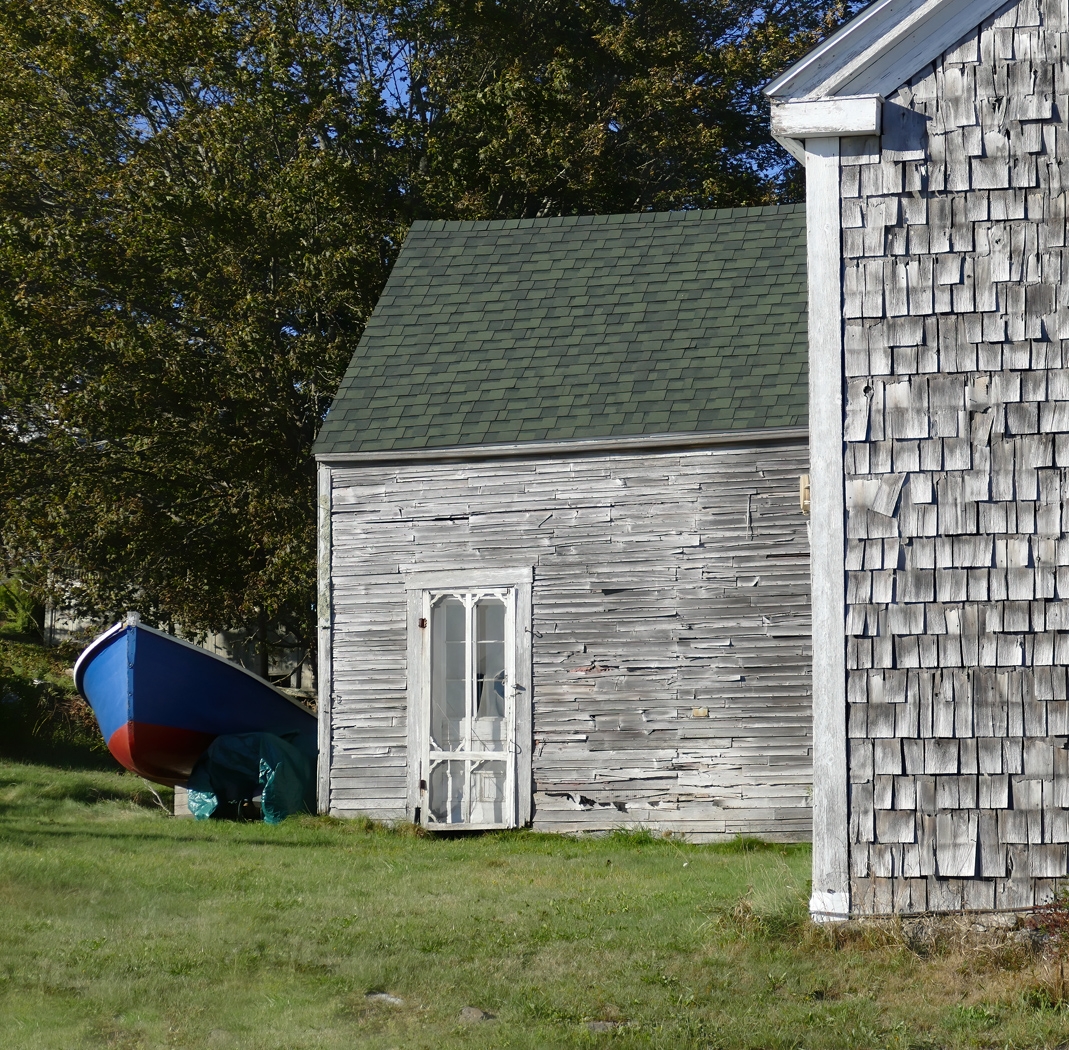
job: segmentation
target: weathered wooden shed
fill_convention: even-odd
[[[1069,342],[1065,178],[1069,147],[1069,16],[1063,0],[879,0],[769,87],[775,133],[806,162],[809,241],[815,744],[813,914],[820,916],[935,910],[1025,908],[1049,898],[1066,869],[1069,834],[1069,604]]]
[[[788,841],[810,835],[811,732],[808,540],[798,497],[799,476],[807,471],[804,208],[787,207],[608,217],[414,224],[316,445],[320,482],[321,810],[459,828],[533,827],[568,832],[640,825],[706,839],[752,833]]]

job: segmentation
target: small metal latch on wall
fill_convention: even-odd
[[[810,478],[809,474],[803,474],[799,476],[799,501],[801,512],[806,516],[810,516]]]

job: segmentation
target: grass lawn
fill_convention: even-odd
[[[293,818],[278,826],[175,820],[160,809],[142,781],[130,775],[0,761],[0,1047],[240,1048],[659,1047],[1053,1047],[1069,1040],[1069,1015],[1042,992],[1048,966],[1022,951],[948,951],[921,958],[882,934],[830,936],[805,922],[808,849],[689,846],[637,835],[579,841],[526,833],[444,839],[314,818]],[[464,1006],[495,1016],[464,1023]]]

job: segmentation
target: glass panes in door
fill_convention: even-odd
[[[426,808],[428,823],[481,826],[512,826],[515,822],[514,756],[513,619],[513,591],[428,593],[430,632],[430,707],[425,760]]]
[[[431,619],[432,652],[431,721],[431,746],[437,750],[452,751],[462,748],[465,737],[465,720],[468,706],[466,693],[467,685],[467,610],[462,599],[447,597],[435,604]]]
[[[473,744],[479,749],[486,751],[500,751],[504,750],[505,702],[505,630],[506,604],[498,598],[481,598],[475,602],[474,611],[475,663]]]

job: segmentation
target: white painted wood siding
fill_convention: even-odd
[[[811,744],[808,541],[798,502],[798,475],[808,470],[805,445],[785,445],[688,451],[331,469],[333,667],[329,811],[391,819],[406,818],[406,601],[403,571],[520,565],[533,566],[533,728],[534,828],[576,832],[641,825],[701,839],[750,834],[785,840],[807,839],[810,829]]]

